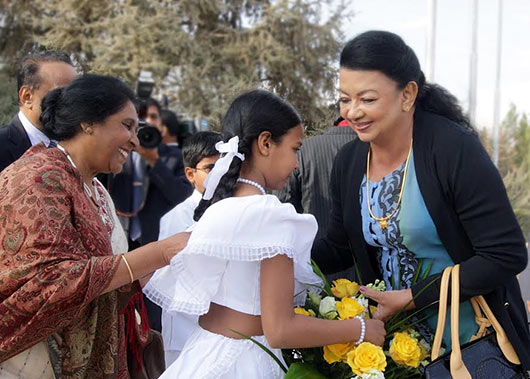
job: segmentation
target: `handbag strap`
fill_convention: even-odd
[[[476,296],[477,301],[485,315],[493,327],[496,332],[496,336],[499,347],[503,353],[507,360],[513,364],[519,365],[520,361],[519,358],[507,336],[504,330],[496,318],[485,300],[483,296]]]
[[[455,265],[451,273],[452,277],[451,278],[451,345],[452,349],[450,357],[450,370],[452,378],[459,379],[472,379],[470,374],[463,361],[461,352],[459,334],[459,310],[460,300],[459,265]]]
[[[459,272],[460,264],[453,267],[447,267],[442,274],[440,289],[440,297],[438,318],[436,331],[431,353],[431,360],[438,358],[445,326],[446,319],[447,301],[449,278],[451,276],[451,340],[452,350],[450,359],[451,375],[455,378],[471,378],[469,373],[463,362],[461,353],[459,335],[459,299],[460,291]],[[481,321],[485,317],[490,325],[491,324],[496,332],[497,341],[500,348],[507,360],[514,364],[520,364],[520,361],[513,347],[509,341],[504,330],[489,307],[483,296],[475,296],[471,300],[476,315],[476,319]]]
[[[449,279],[452,269],[451,265],[444,269],[441,279],[440,290],[439,306],[437,324],[436,330],[432,347],[431,352],[431,362],[438,358],[441,346],[444,331],[445,327],[447,306],[447,302],[448,288]]]

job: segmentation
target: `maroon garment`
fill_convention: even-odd
[[[110,283],[119,265],[120,256],[112,255],[108,226],[104,225],[94,205],[84,191],[81,176],[58,148],[48,149],[41,144],[33,147],[0,174],[0,363],[51,336],[58,351],[52,362],[58,366],[54,368],[61,378],[128,378],[126,358],[123,317],[119,313],[131,295],[139,289],[137,283],[100,295]]]

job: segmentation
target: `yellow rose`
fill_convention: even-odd
[[[309,311],[301,307],[298,307],[294,308],[294,313],[302,315],[304,315],[308,316],[315,317],[315,315],[314,311],[310,310]]]
[[[351,350],[355,348],[355,344],[353,342],[351,343],[338,344],[328,345],[324,346],[324,358],[326,362],[330,364],[341,361],[346,360],[347,355]]]
[[[406,332],[396,332],[390,346],[389,352],[391,357],[397,364],[410,366],[411,367],[417,368],[419,364],[422,353],[421,349],[417,340],[413,338]]]
[[[361,315],[365,310],[364,306],[360,305],[358,301],[348,297],[344,297],[341,301],[336,303],[337,312],[339,313],[339,319],[343,320],[348,319]]]
[[[385,371],[386,365],[386,358],[382,348],[371,343],[367,342],[363,342],[347,354],[347,358],[346,362],[356,375],[360,376],[366,373],[370,373],[370,370]]]
[[[347,279],[338,279],[333,282],[333,286],[331,289],[332,293],[337,297],[341,299],[345,297],[349,297],[354,296],[359,292],[359,286],[356,282],[352,282]]]

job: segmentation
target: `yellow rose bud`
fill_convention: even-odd
[[[417,340],[413,338],[406,332],[396,332],[390,346],[389,353],[391,357],[397,364],[410,366],[411,367],[417,368],[419,364],[422,353],[421,349]]]
[[[301,307],[298,307],[294,308],[294,313],[302,315],[304,315],[308,316],[315,317],[315,315],[314,311],[310,310],[309,311]]]
[[[331,289],[332,293],[337,297],[341,299],[345,297],[349,297],[354,296],[359,292],[359,286],[356,282],[352,282],[347,279],[338,279],[333,282],[333,286]]]
[[[344,297],[341,301],[336,303],[337,312],[339,313],[339,319],[343,320],[348,319],[361,315],[365,310],[364,306],[360,305],[358,301],[348,297]]]
[[[386,365],[386,358],[382,348],[371,343],[367,342],[363,342],[354,349],[348,353],[346,362],[355,374],[359,376],[370,373],[370,370],[385,371]]]
[[[347,355],[351,350],[355,348],[355,344],[353,343],[338,344],[328,345],[324,346],[324,358],[326,362],[330,364],[341,361],[345,361]]]

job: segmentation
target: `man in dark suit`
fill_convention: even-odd
[[[19,111],[9,124],[0,127],[0,140],[3,146],[0,150],[0,171],[19,158],[28,148],[42,142],[48,147],[51,141],[42,132],[39,119],[41,112],[41,102],[46,93],[55,88],[67,85],[75,78],[76,73],[71,60],[68,56],[58,51],[47,50],[30,53],[22,59],[17,68],[17,84],[19,104]]]
[[[108,187],[123,225],[128,235],[131,249],[158,240],[160,218],[171,209],[190,195],[193,189],[184,174],[184,167],[181,149],[170,135],[164,138],[159,146],[155,148],[145,148],[141,146],[137,146],[124,165],[122,172],[110,178]],[[162,130],[160,105],[153,99],[149,99],[147,103],[146,122]],[[140,193],[141,201],[135,201],[135,190]]]
[[[325,231],[329,221],[329,213],[331,209],[331,196],[329,186],[331,172],[335,156],[342,146],[356,137],[356,133],[339,119],[322,134],[305,139],[298,154],[299,167],[292,173],[284,188],[276,194],[282,202],[288,202],[294,205],[298,213],[309,213],[315,216],[318,224],[318,230],[317,237],[325,235]]]
[[[317,238],[324,236],[330,219],[330,211],[332,207],[331,200],[330,185],[329,185],[334,158],[341,147],[355,138],[356,134],[343,119],[339,118],[334,125],[325,130],[323,134],[307,138],[303,143],[298,155],[299,166],[291,175],[284,188],[276,193],[280,201],[292,203],[299,213],[308,213],[314,215],[318,224]],[[355,273],[353,267],[337,273],[327,276],[329,281],[339,278],[355,279]]]

